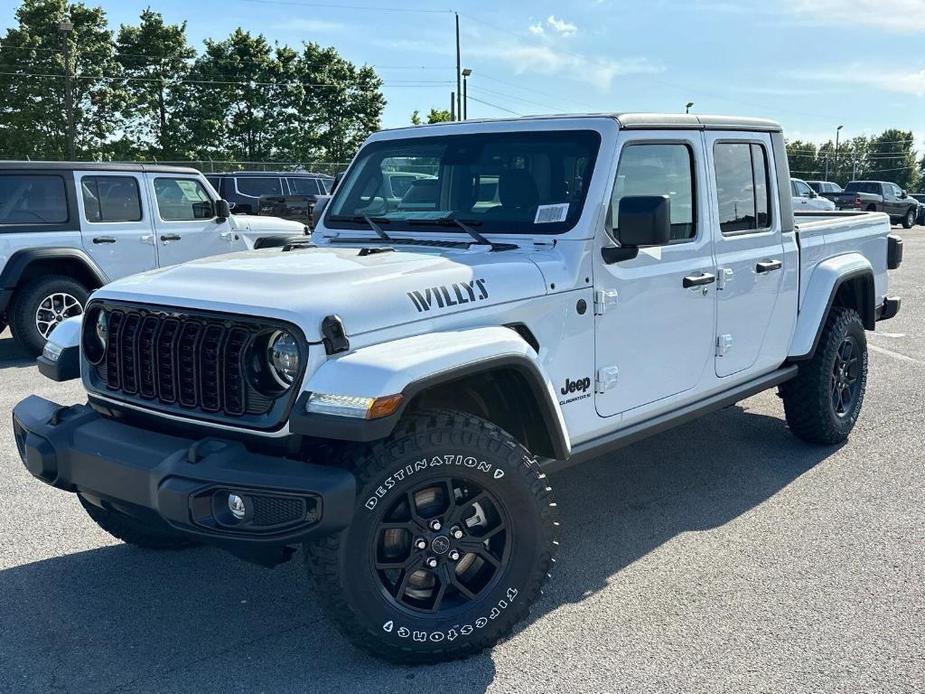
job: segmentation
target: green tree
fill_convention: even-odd
[[[0,40],[0,72],[9,73],[0,75],[0,152],[3,156],[59,159],[67,156],[67,123],[65,103],[65,66],[62,34],[58,30],[58,22],[69,19],[74,29],[66,36],[69,44],[76,149],[77,156],[94,158],[107,155],[109,141],[117,126],[117,114],[122,105],[123,91],[119,83],[120,66],[115,57],[112,39],[103,10],[61,0],[24,0],[15,13],[16,26],[9,28]]]
[[[895,129],[887,129],[881,135],[870,139],[869,155],[870,165],[869,175],[873,178],[890,181],[907,190],[915,190],[919,182],[919,173],[914,146],[914,136],[912,132]]]
[[[817,148],[814,144],[800,140],[796,140],[791,142],[787,143],[787,151],[790,170],[792,175],[797,178],[809,179],[811,180],[815,178],[817,174]]]
[[[117,57],[126,78],[125,88],[127,95],[122,115],[126,136],[138,153],[163,158],[177,157],[178,136],[176,119],[182,100],[182,80],[189,74],[191,61],[195,56],[195,50],[187,43],[186,24],[166,24],[161,14],[148,8],[141,14],[138,26],[122,25],[116,38]]]
[[[432,124],[452,121],[452,115],[449,110],[441,109],[431,108],[427,118],[427,124]],[[410,119],[412,125],[423,125],[419,110],[415,110],[412,114]]]

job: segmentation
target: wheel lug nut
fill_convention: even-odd
[[[463,533],[461,529],[458,527],[452,527],[451,532],[452,536],[456,539],[460,539],[463,537]]]
[[[442,527],[442,525],[440,521],[436,519],[435,519],[430,522],[430,527],[434,532],[439,531]]]
[[[453,550],[448,553],[449,558],[453,561],[458,561],[460,557],[460,553],[456,550]]]
[[[422,550],[426,549],[427,545],[427,544],[426,540],[422,538],[418,538],[415,542],[415,546],[417,550]]]
[[[438,563],[437,559],[433,557],[431,557],[426,560],[425,564],[430,568],[436,568]]]

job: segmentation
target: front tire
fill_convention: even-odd
[[[902,226],[906,229],[910,229],[915,225],[916,217],[915,210],[910,208],[907,212],[903,219]]]
[[[478,417],[445,410],[427,410],[408,416],[388,440],[350,451],[359,486],[352,525],[342,532],[306,547],[306,564],[328,613],[358,646],[394,662],[415,663],[444,661],[472,655],[504,638],[527,614],[550,570],[557,544],[556,504],[540,468],[527,450],[503,430]]]
[[[88,289],[81,283],[68,277],[53,275],[34,279],[17,292],[10,315],[10,326],[14,337],[24,349],[34,356],[42,352],[48,336],[57,324],[68,318],[82,314],[89,295]]]
[[[82,506],[93,521],[109,534],[126,543],[148,549],[167,550],[182,549],[196,545],[196,542],[182,535],[173,532],[167,527],[157,527],[143,522],[123,513],[96,505],[78,494],[79,499]]]
[[[809,362],[801,365],[797,377],[779,387],[789,427],[796,436],[808,442],[823,444],[836,444],[845,441],[855,425],[861,410],[865,393],[868,368],[868,353],[863,323],[856,310],[842,307],[832,307],[814,356]]]

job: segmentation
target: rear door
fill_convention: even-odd
[[[714,227],[714,245],[717,262],[717,335],[715,364],[716,376],[723,377],[745,371],[756,365],[781,291],[784,272],[784,252],[780,223],[773,201],[777,198],[776,177],[772,175],[770,135],[763,133],[709,132],[705,137],[713,162],[710,173],[715,194],[714,210],[718,223]]]
[[[791,180],[791,187],[794,209],[797,212],[809,210],[813,207],[812,203],[811,190],[809,186],[801,181]]]
[[[74,171],[81,228],[81,241],[84,249],[111,280],[155,268],[158,263],[153,232],[152,212],[145,191],[145,182],[143,173],[89,171]]]
[[[163,267],[195,259],[244,249],[245,245],[239,234],[234,233],[229,219],[219,220],[216,215],[214,199],[198,177],[179,174],[160,174],[148,173],[147,180],[156,211],[154,226],[158,250],[158,264]]]
[[[613,187],[607,228],[599,230],[599,244],[614,246],[613,227],[617,220],[621,199],[630,196],[668,195],[673,239],[668,246],[641,249],[636,257],[611,263],[605,262],[600,252],[594,253],[596,396],[596,409],[600,415],[647,416],[660,407],[669,408],[691,390],[709,370],[713,352],[715,297],[715,266],[712,251],[701,132],[627,131],[621,134],[622,145]],[[685,277],[696,280],[696,286],[685,287]]]

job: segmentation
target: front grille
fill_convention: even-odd
[[[104,357],[94,368],[95,378],[90,379],[99,391],[126,401],[142,403],[147,407],[203,416],[212,420],[230,418],[247,420],[247,424],[271,425],[278,422],[267,420],[281,414],[280,402],[292,400],[290,391],[274,397],[262,393],[248,377],[246,364],[251,349],[279,329],[293,330],[289,325],[277,325],[273,320],[257,319],[252,323],[241,317],[207,313],[180,313],[174,310],[106,303],[108,339]]]

